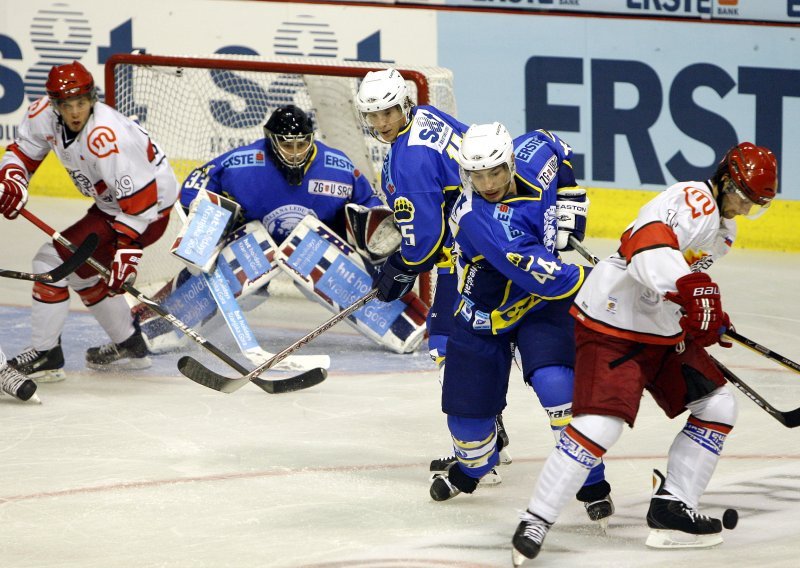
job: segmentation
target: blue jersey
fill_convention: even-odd
[[[545,131],[535,131],[514,139],[517,195],[509,196],[497,203],[490,203],[468,188],[461,194],[451,214],[450,221],[455,239],[460,297],[455,321],[479,334],[497,334],[512,330],[526,313],[543,308],[548,300],[566,298],[576,293],[584,278],[583,266],[563,264],[555,251],[557,229],[556,210],[557,188],[576,186],[570,162],[571,148],[554,135]]]
[[[449,244],[450,233],[447,221],[452,206],[459,193],[460,181],[457,157],[462,135],[467,130],[467,126],[445,113],[431,106],[418,106],[413,108],[411,121],[398,135],[384,161],[381,177],[381,187],[403,235],[400,251],[407,269],[420,273],[429,270],[436,263],[444,260],[442,256],[443,248]]]
[[[258,220],[262,222],[274,240],[280,245],[302,218],[311,213],[339,234],[344,237],[344,206],[350,202],[372,207],[382,205],[367,179],[354,166],[345,154],[316,140],[300,186],[290,185],[272,159],[267,138],[222,154],[189,174],[183,185],[180,197],[181,205],[188,206],[201,188],[235,200],[242,208],[243,222]]]

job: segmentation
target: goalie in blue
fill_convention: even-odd
[[[444,501],[462,493],[473,493],[482,477],[490,473],[498,462],[502,441],[497,432],[495,418],[505,407],[511,363],[517,349],[526,383],[531,386],[550,417],[551,428],[556,436],[570,422],[575,354],[574,323],[568,311],[588,269],[562,262],[558,250],[568,250],[570,234],[581,241],[584,236],[588,203],[585,190],[577,187],[570,161],[573,150],[556,136],[543,130],[531,132],[513,140],[503,124],[494,123],[471,126],[463,138],[459,156],[463,190],[449,218],[455,240],[454,252],[458,271],[460,297],[448,346],[448,360],[444,375],[442,402],[458,461],[443,473],[434,477],[429,491],[435,501]],[[595,467],[578,495],[591,519],[602,521],[613,513],[609,484],[605,481],[603,463]]]
[[[218,194],[239,205],[238,218],[231,224],[236,230],[222,237],[220,258],[233,256],[232,264],[223,267],[230,276],[232,292],[240,302],[248,295],[246,310],[266,299],[268,282],[278,268],[288,273],[302,293],[333,311],[339,311],[365,292],[354,288],[330,267],[365,275],[363,279],[370,283],[375,262],[381,261],[399,246],[399,234],[387,209],[373,190],[369,182],[344,153],[315,139],[312,121],[303,110],[292,104],[274,110],[264,127],[265,138],[227,152],[191,172],[182,186],[180,202],[186,209],[201,194]],[[409,300],[382,311],[381,326],[365,321],[363,313],[358,312],[348,321],[373,341],[398,352],[412,352],[423,339],[426,312],[420,301]],[[206,321],[217,312],[207,291],[198,293],[199,283],[185,270],[155,296],[169,305],[173,301],[179,317],[183,306],[189,325]],[[253,245],[249,250],[260,250],[265,253],[268,272],[251,275],[254,270],[240,270],[239,255],[229,253],[237,238],[247,238]],[[176,347],[174,338],[158,320],[150,320],[142,326],[151,350],[162,351]],[[304,255],[311,248],[320,257],[299,259],[302,269],[315,264],[312,274],[298,274],[292,261]],[[137,306],[144,318],[150,315],[141,307]],[[297,251],[293,258],[287,258],[291,251]],[[331,289],[340,294],[333,298]]]

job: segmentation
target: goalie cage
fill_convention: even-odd
[[[194,168],[222,153],[264,137],[263,125],[278,105],[295,104],[312,115],[317,139],[345,152],[362,172],[368,172],[368,177],[381,195],[377,184],[383,160],[390,146],[374,139],[362,126],[353,102],[361,79],[367,72],[387,68],[385,63],[329,60],[317,58],[276,58],[268,60],[256,56],[222,55],[201,57],[118,54],[111,56],[105,65],[106,102],[127,116],[135,117],[165,152],[180,184]],[[417,104],[430,104],[452,115],[456,114],[452,71],[439,67],[398,66]],[[136,285],[146,291],[155,291],[184,266],[169,254],[169,247],[180,228],[178,216],[173,214],[170,225],[163,238],[147,249]],[[429,306],[432,301],[436,274],[432,272],[418,278],[419,295]],[[271,294],[299,295],[287,279],[280,277],[270,287]]]

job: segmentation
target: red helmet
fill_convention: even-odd
[[[727,172],[734,183],[751,201],[759,205],[767,205],[776,195],[778,185],[777,174],[777,161],[772,151],[764,147],[760,147],[748,142],[743,142],[729,150],[723,160],[723,164],[727,165]]]
[[[79,61],[73,61],[72,63],[51,67],[45,87],[47,93],[51,100],[56,101],[62,101],[76,96],[88,94],[94,96],[95,94],[94,80],[90,72]]]

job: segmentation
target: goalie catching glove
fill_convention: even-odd
[[[402,238],[394,219],[392,210],[383,206],[368,208],[359,204],[349,203],[345,206],[346,220],[346,235],[348,241],[360,255],[374,264],[384,259],[393,253],[399,248]]]
[[[28,183],[24,170],[16,164],[8,164],[0,170],[0,213],[8,219],[12,219],[16,218],[19,212],[26,204],[28,197],[27,187]]]
[[[585,236],[588,207],[590,203],[587,197],[586,190],[582,188],[563,188],[558,190],[556,205],[557,231],[556,249],[560,251],[569,251],[574,248],[568,243],[571,234],[581,243]]]
[[[719,288],[706,273],[699,272],[685,275],[676,281],[677,293],[667,292],[664,298],[681,306],[684,313],[680,320],[681,327],[692,339],[703,347],[707,347],[719,343],[724,347],[731,347],[730,343],[721,340],[722,334],[731,327],[729,316],[722,310],[721,298]]]

